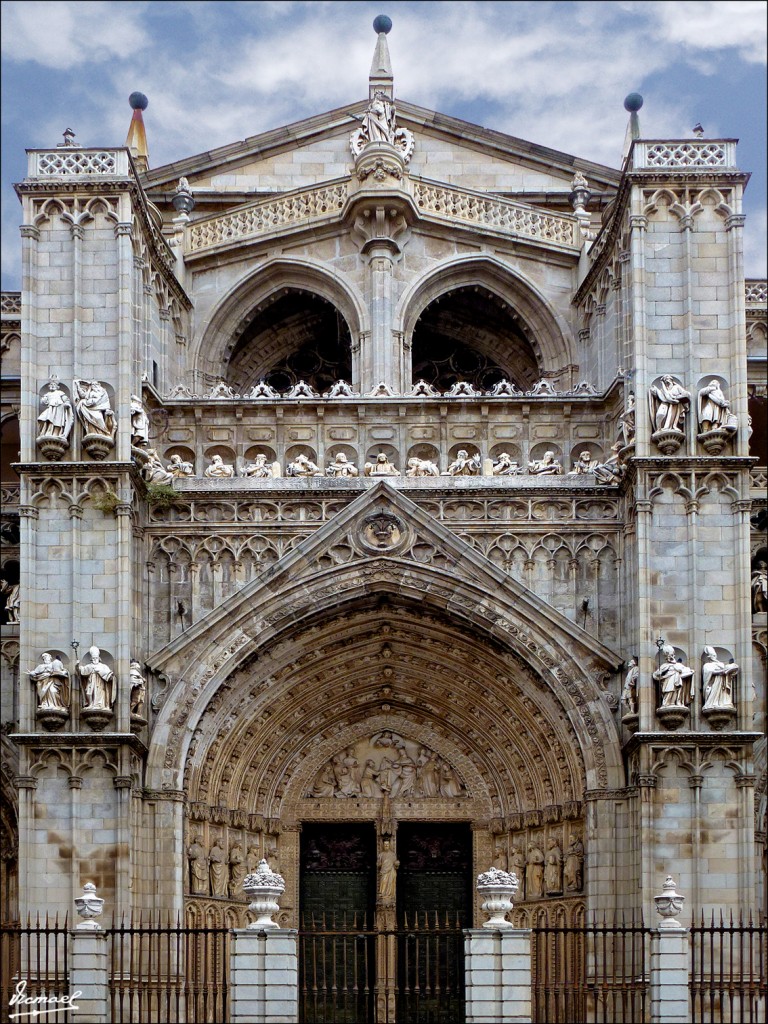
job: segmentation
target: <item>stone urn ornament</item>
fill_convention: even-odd
[[[664,919],[659,927],[663,929],[676,929],[684,927],[675,917],[681,912],[685,897],[676,892],[676,885],[671,875],[667,876],[660,895],[654,897],[657,912]]]
[[[272,920],[272,915],[279,911],[278,899],[285,890],[285,881],[281,875],[272,871],[266,859],[261,859],[256,872],[246,875],[243,881],[243,890],[250,901],[248,910],[256,915],[256,920],[248,924],[247,928],[251,930],[262,930],[279,928],[278,924]]]
[[[96,888],[93,883],[89,882],[83,886],[83,895],[74,899],[78,915],[84,920],[76,926],[78,930],[100,930],[100,925],[93,918],[98,917],[103,911],[104,899],[96,896]]]
[[[492,867],[477,877],[476,888],[483,898],[482,908],[489,916],[488,920],[483,923],[484,928],[504,929],[514,927],[505,917],[513,909],[513,899],[519,888],[519,882],[516,874],[504,871],[496,867]]]

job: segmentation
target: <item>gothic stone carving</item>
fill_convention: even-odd
[[[91,457],[98,460],[106,459],[114,448],[117,423],[107,390],[101,382],[75,379],[73,385],[77,413],[85,432],[82,440],[83,446]]]
[[[358,741],[332,757],[320,770],[308,796],[315,799],[332,798],[352,798],[395,799],[454,798],[466,795],[466,790],[453,768],[432,750],[389,730],[384,730],[377,733],[367,740]]]
[[[38,425],[37,446],[44,457],[53,461],[59,461],[70,446],[69,437],[74,419],[72,407],[69,397],[57,381],[52,380],[40,400],[42,408],[37,418]]]

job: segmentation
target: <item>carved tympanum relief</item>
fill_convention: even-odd
[[[385,730],[347,747],[335,755],[321,768],[307,796],[315,799],[332,798],[366,798],[381,799],[385,796],[394,799],[454,798],[466,795],[466,789],[452,766],[431,749],[391,731]]]

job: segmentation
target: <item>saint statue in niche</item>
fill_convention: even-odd
[[[42,654],[42,662],[28,673],[35,684],[37,692],[39,710],[68,710],[70,697],[69,690],[69,674],[60,659],[54,657],[48,652]]]
[[[702,688],[704,700],[703,711],[719,708],[734,709],[733,690],[734,684],[739,671],[739,666],[732,660],[727,664],[720,661],[714,648],[708,645],[704,650],[704,662],[702,668]]]
[[[92,646],[88,652],[91,659],[91,664],[77,663],[76,667],[84,683],[84,709],[103,710],[111,710],[115,700],[115,675],[111,668],[101,661],[100,651],[98,647]]]

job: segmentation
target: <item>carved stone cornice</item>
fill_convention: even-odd
[[[627,758],[642,747],[651,746],[663,748],[676,747],[688,749],[703,748],[712,748],[721,746],[742,747],[748,755],[753,745],[763,737],[763,733],[733,730],[717,732],[697,732],[687,731],[634,733],[623,747]]]
[[[11,740],[20,746],[28,747],[32,746],[49,748],[88,749],[119,746],[125,748],[129,748],[141,756],[145,755],[148,747],[135,735],[131,733],[102,732],[96,733],[65,733],[59,732],[52,734],[42,733],[14,733]]]
[[[172,789],[166,790],[142,789],[141,795],[144,800],[174,802],[184,804],[187,802],[187,794],[182,790],[176,790]]]

